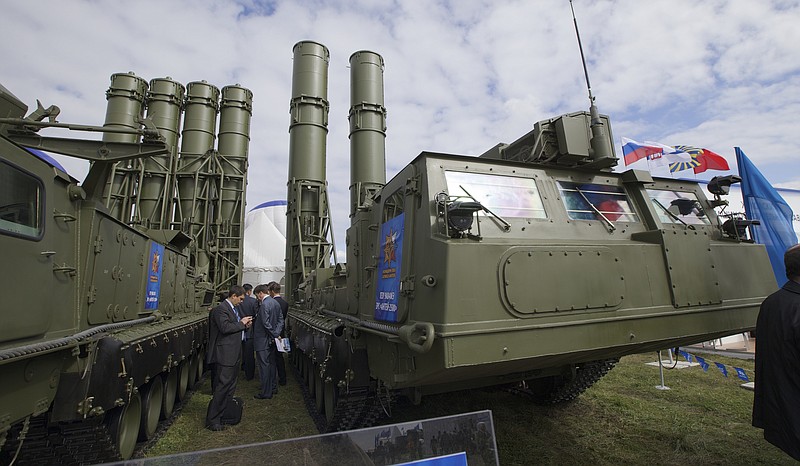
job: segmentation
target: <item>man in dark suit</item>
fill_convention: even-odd
[[[253,380],[255,372],[255,361],[253,341],[253,328],[251,324],[249,329],[245,332],[245,338],[242,342],[242,368],[244,371],[246,380]],[[246,316],[250,316],[255,318],[259,305],[258,301],[252,294],[253,287],[249,284],[244,284],[245,296],[239,307],[241,317]]]
[[[270,399],[277,391],[276,362],[275,356],[276,350],[274,339],[278,337],[283,329],[283,321],[280,306],[270,295],[267,285],[262,284],[257,286],[254,291],[261,303],[258,311],[256,323],[254,327],[254,347],[259,368],[261,392],[253,397],[257,399]]]
[[[210,312],[209,323],[209,339],[206,360],[207,364],[214,364],[212,387],[212,399],[208,406],[206,418],[206,428],[215,431],[223,430],[221,419],[227,404],[235,394],[236,380],[238,374],[242,347],[243,332],[251,325],[252,317],[238,317],[236,307],[244,298],[244,290],[241,286],[233,285],[229,293],[228,298],[223,301]]]
[[[764,439],[781,449],[794,459],[800,461],[800,244],[796,244],[785,252],[784,259],[787,281],[782,288],[769,296],[762,303],[756,324],[755,383],[752,422],[753,426],[764,430]]]
[[[272,281],[268,286],[271,297],[277,301],[281,308],[281,312],[284,323],[284,327],[280,337],[285,339],[286,335],[286,326],[289,303],[283,299],[280,294],[281,290],[281,286],[279,283]],[[284,353],[276,352],[276,365],[278,380],[278,384],[283,386],[287,384]]]

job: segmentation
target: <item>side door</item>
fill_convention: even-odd
[[[53,280],[53,250],[46,227],[46,190],[44,174],[54,172],[52,168],[17,146],[4,139],[0,139],[0,254],[2,258],[0,269],[0,285],[4,295],[3,310],[0,314],[0,342],[28,339],[45,334],[51,328],[52,312],[48,305],[48,292]]]

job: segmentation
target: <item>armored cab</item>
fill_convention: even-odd
[[[0,464],[84,464],[130,458],[138,441],[153,437],[160,420],[168,417],[203,372],[209,306],[214,304],[216,292],[239,282],[241,230],[251,95],[244,88],[234,107],[223,127],[239,135],[218,150],[207,144],[200,156],[210,169],[189,174],[175,171],[182,159],[197,160],[196,150],[185,154],[176,150],[184,100],[184,87],[168,78],[147,82],[131,73],[112,75],[105,123],[103,127],[58,123],[58,107],[39,108],[26,117],[27,106],[0,85],[0,243],[5,265],[0,284],[7,298],[7,310],[0,318],[3,331],[0,342]],[[43,150],[91,160],[92,165],[84,182],[77,181]],[[42,127],[101,132],[103,140],[44,137],[37,132]],[[204,217],[183,215],[181,194],[203,204]],[[197,192],[183,193],[180,184],[188,179]],[[235,169],[224,170],[226,160],[235,160]]]
[[[360,52],[351,57],[352,93],[351,122],[351,225],[347,232],[347,262],[332,264],[320,253],[329,244],[321,239],[324,229],[303,237],[308,230],[290,228],[289,224],[321,224],[311,213],[298,222],[297,213],[313,211],[292,191],[298,189],[290,176],[287,258],[300,258],[299,248],[315,241],[316,249],[302,249],[310,257],[287,283],[290,298],[289,328],[296,350],[293,359],[316,402],[320,428],[330,430],[363,426],[386,414],[395,394],[419,401],[423,395],[490,386],[514,386],[540,404],[571,400],[612,368],[620,356],[696,343],[752,329],[761,300],[776,288],[765,249],[725,230],[714,209],[721,201],[707,199],[697,182],[655,178],[643,171],[613,172],[616,160],[609,118],[593,108],[537,122],[529,133],[509,144],[499,144],[480,156],[423,152],[386,183],[375,168],[384,166],[383,139],[386,131],[382,84],[383,62],[377,54]],[[291,164],[321,159],[325,152],[309,155],[290,151]],[[305,168],[307,172],[323,170],[325,165]]]

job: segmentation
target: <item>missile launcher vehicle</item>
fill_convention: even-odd
[[[346,262],[340,262],[335,254],[325,175],[325,147],[328,121],[327,72],[330,55],[324,44],[300,41],[294,48],[289,157],[285,295],[290,303],[287,328],[294,347],[291,358],[314,405],[321,431],[364,427],[387,413],[399,395],[418,403],[426,395],[483,387],[508,387],[538,403],[570,401],[606,373],[622,356],[703,342],[753,329],[761,300],[777,288],[764,247],[748,240],[746,219],[724,219],[714,210],[727,204],[721,197],[736,177],[713,179],[710,200],[695,181],[659,178],[641,170],[612,171],[617,164],[609,117],[600,114],[592,101],[588,112],[575,112],[536,122],[531,131],[513,142],[499,144],[479,156],[423,152],[387,182],[385,176],[386,109],[383,98],[384,59],[374,52],[360,51],[350,56],[351,104],[349,115],[351,148],[350,225],[346,234]]]
[[[76,125],[56,122],[59,108],[41,106],[26,117],[27,107],[7,89],[0,85],[0,244],[4,264],[0,286],[6,297],[0,339],[0,464],[89,464],[130,458],[138,441],[153,437],[161,419],[168,418],[203,372],[209,306],[215,303],[217,294],[240,281],[244,199],[252,92],[237,85],[219,89],[203,81],[183,85],[165,77],[148,82],[130,72],[112,75],[104,126]],[[92,161],[83,183],[73,178],[46,151]],[[103,140],[71,139],[39,135],[42,128],[100,132]],[[219,113],[219,142],[214,148]],[[178,147],[182,116],[182,145]]]

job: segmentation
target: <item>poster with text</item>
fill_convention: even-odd
[[[149,259],[147,263],[147,269],[148,267],[146,290],[145,309],[150,310],[158,309],[164,249],[163,245],[153,242],[151,245]]]
[[[398,318],[398,306],[400,289],[404,218],[403,213],[383,223],[380,233],[380,257],[377,272],[377,281],[374,318],[378,320],[397,322]]]

